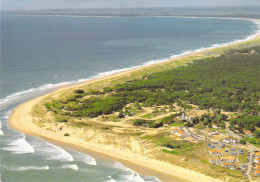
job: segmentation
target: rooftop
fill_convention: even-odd
[[[224,156],[220,158],[222,159],[226,159],[233,160],[237,158],[234,156]]]

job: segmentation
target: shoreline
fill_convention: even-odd
[[[149,169],[153,171],[157,171],[162,175],[169,175],[172,179],[179,178],[183,178],[185,175],[185,179],[180,180],[187,181],[221,181],[216,179],[194,171],[184,168],[172,165],[166,162],[159,161],[154,159],[148,159],[138,155],[132,152],[126,153],[123,151],[117,151],[116,148],[107,148],[107,146],[94,145],[85,141],[77,139],[72,137],[60,136],[50,131],[41,129],[41,128],[33,123],[32,116],[30,115],[32,107],[46,97],[60,93],[65,90],[79,87],[88,84],[110,79],[124,75],[126,75],[136,71],[139,71],[145,68],[148,69],[153,66],[165,64],[169,62],[173,62],[179,60],[192,56],[222,48],[226,48],[249,42],[260,38],[259,31],[253,37],[249,36],[245,39],[239,42],[235,42],[224,45],[219,45],[219,47],[215,47],[205,48],[201,50],[195,50],[194,52],[184,53],[171,59],[166,59],[156,63],[145,65],[138,66],[133,68],[124,68],[128,70],[122,70],[112,74],[101,77],[91,77],[94,79],[89,79],[80,82],[72,83],[58,87],[56,91],[33,99],[22,104],[17,107],[13,112],[9,119],[9,123],[11,127],[20,131],[27,134],[37,136],[51,141],[61,143],[70,148],[76,147],[75,148],[80,151],[92,151],[112,158],[123,162],[126,166],[133,164],[137,166],[141,166]]]
[[[77,80],[58,82],[60,83],[47,83],[38,87],[30,88],[24,91],[19,91],[0,99],[0,105],[5,105],[14,100],[19,99],[17,96],[26,96],[27,93],[31,93],[39,91],[43,91],[51,89],[55,89],[77,85],[92,80],[106,77],[111,76],[122,73],[136,70],[162,63],[166,63],[170,61],[174,61],[176,59],[180,59],[183,57],[188,57],[197,54],[205,52],[224,47],[233,46],[260,38],[260,19],[244,18],[221,17],[196,17],[190,16],[192,17],[184,16],[170,16],[168,17],[183,18],[200,18],[217,19],[244,20],[252,22],[258,27],[258,30],[252,34],[248,36],[243,39],[236,39],[231,42],[225,43],[213,44],[208,47],[203,47],[193,50],[186,50],[178,54],[172,55],[170,57],[158,59],[156,60],[152,60],[145,62],[140,65],[130,67],[122,68],[114,70],[102,72],[87,78],[82,78]],[[68,16],[64,15],[35,15],[38,16]],[[67,17],[80,17],[84,18],[89,16],[69,16]],[[164,16],[146,16],[149,17],[166,17]],[[34,15],[17,15],[20,16],[36,16]],[[9,16],[18,16],[16,15],[6,15]],[[141,17],[146,17],[145,15]]]

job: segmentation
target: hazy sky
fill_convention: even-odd
[[[53,9],[76,8],[124,8],[147,7],[188,7],[193,6],[191,7],[220,6],[260,6],[260,0],[4,0],[0,0],[2,9]]]

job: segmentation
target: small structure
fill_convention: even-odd
[[[255,159],[260,159],[260,152],[256,152],[255,155]]]
[[[215,155],[220,155],[221,153],[221,152],[216,150],[212,150],[211,149],[210,154]]]
[[[224,156],[220,158],[220,161],[228,163],[234,163],[236,161],[236,157],[234,156]]]
[[[225,152],[228,152],[230,150],[226,149]]]
[[[217,161],[217,159],[215,158],[211,158],[210,161],[212,163],[216,163]]]
[[[254,162],[257,162],[255,163],[260,162],[260,158],[258,159],[259,158],[255,158]]]
[[[246,137],[252,138],[253,137],[253,133],[249,130],[243,130],[244,133]]]
[[[213,123],[212,128],[217,129],[218,127],[215,123],[214,125]]]
[[[191,116],[186,116],[185,113],[184,109],[182,112],[182,116],[177,116],[178,119],[181,120],[193,121],[196,117],[197,116],[189,115]]]
[[[175,134],[181,137],[186,137],[188,134],[185,132],[181,130],[180,130]]]
[[[235,143],[233,144],[237,144],[239,142],[238,139],[230,137],[226,137],[228,138],[225,138],[221,141],[224,143],[231,144]]]
[[[255,173],[256,175],[260,175],[260,170],[256,170]]]
[[[171,134],[173,134],[179,131],[179,129],[172,129]]]
[[[235,167],[235,164],[233,163],[222,163],[222,166],[225,167]]]

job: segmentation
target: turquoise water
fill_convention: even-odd
[[[162,61],[173,56],[209,47],[215,47],[235,41],[245,39],[258,31],[258,25],[253,22],[244,20],[236,20],[216,19],[157,17],[115,18],[74,17],[58,16],[1,16],[1,90],[0,103],[1,107],[0,122],[1,181],[8,182],[26,182],[31,181],[58,182],[87,181],[91,182],[108,181],[160,181],[155,177],[139,174],[116,161],[91,154],[87,155],[69,149],[56,146],[36,137],[27,136],[10,128],[7,121],[12,109],[22,102],[50,91],[57,86],[106,75],[114,73],[121,70]]]

